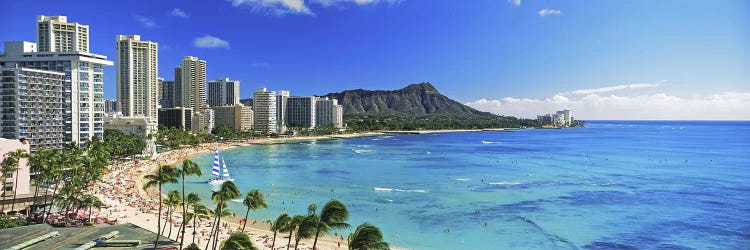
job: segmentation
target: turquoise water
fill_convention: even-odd
[[[354,226],[367,221],[380,227],[392,245],[418,249],[632,249],[750,249],[750,132],[750,122],[679,122],[592,121],[584,128],[556,130],[524,130],[508,132],[474,132],[384,136],[339,140],[252,146],[222,152],[239,187],[244,191],[259,189],[269,196],[270,208],[250,214],[252,219],[273,219],[283,211],[292,214],[304,214],[309,203],[317,203],[319,207],[332,197],[351,205],[349,223]],[[188,190],[199,191],[207,200],[210,192],[202,178],[191,178]],[[209,173],[213,155],[205,155],[194,159]],[[231,208],[239,215],[245,215],[241,203],[231,202]]]

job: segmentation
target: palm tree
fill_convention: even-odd
[[[29,158],[29,154],[25,152],[25,151],[21,149],[17,149],[17,150],[10,152],[9,153],[9,157],[12,157],[16,159],[16,163],[17,165],[15,169],[15,173],[14,177],[15,177],[14,183],[13,194],[13,198],[11,207],[11,211],[14,211],[16,198],[17,196],[18,176],[19,171],[20,167],[20,162],[22,158]]]
[[[162,196],[162,185],[165,183],[177,183],[177,178],[178,170],[173,166],[166,165],[162,165],[157,168],[157,174],[151,174],[147,175],[143,178],[147,181],[143,184],[143,189],[146,190],[154,186],[158,186],[158,192],[159,204],[157,220],[157,234],[154,246],[157,248],[160,236],[159,230],[161,227]]]
[[[371,224],[367,223],[363,223],[357,227],[356,231],[348,237],[348,250],[385,250],[390,249],[388,243],[384,241],[382,233],[379,228]]]
[[[251,240],[247,234],[240,232],[236,232],[231,234],[230,234],[229,238],[222,243],[221,250],[256,250],[259,248],[254,247]]]
[[[169,224],[169,229],[168,238],[172,239],[171,238],[172,229],[173,227],[171,225],[172,215],[174,212],[174,207],[178,205],[182,202],[181,193],[180,195],[179,191],[174,190],[170,190],[167,195],[167,200],[164,201],[164,204],[168,206],[167,209],[167,219],[164,227],[162,230],[162,235],[166,230],[165,231],[166,228]]]
[[[318,219],[316,215],[310,214],[311,215],[303,216],[300,222],[297,227],[295,239],[295,250],[296,250],[301,239],[309,239],[315,236],[316,231],[316,227]]]
[[[290,248],[291,238],[292,240],[292,235],[296,230],[297,232],[297,227],[301,224],[305,217],[305,216],[300,215],[296,215],[292,217],[284,230],[285,232],[289,232],[289,236],[287,244],[287,250]]]
[[[58,184],[63,175],[66,154],[71,153],[68,151],[55,151],[50,158],[50,165],[47,169],[43,169],[45,178],[47,183],[47,187],[54,185],[54,187],[51,198],[49,203],[47,203],[47,195],[45,195],[44,205],[49,204],[49,208],[43,213],[43,218],[42,223],[46,223],[47,220],[52,209],[52,204],[55,204],[55,199],[59,186]]]
[[[215,217],[213,221],[213,225],[210,231],[208,245],[207,243],[206,248],[207,250],[210,244],[215,242],[211,238],[215,236],[217,239],[219,236],[220,226],[217,222],[218,218],[220,217],[224,217],[228,216],[232,214],[230,210],[225,207],[227,206],[223,206],[219,207],[217,204],[216,210],[212,211],[212,213]],[[211,247],[215,247],[218,245],[215,245]]]
[[[195,163],[188,159],[183,161],[182,167],[179,171],[182,179],[182,200],[185,201],[186,197],[185,196],[185,176],[190,175],[194,175],[201,176],[202,174],[200,167]],[[180,249],[183,249],[185,229],[184,225],[186,224],[185,216],[183,216],[183,222],[182,220],[181,230],[178,234],[181,232],[183,236],[180,241]],[[183,202],[182,207],[183,215],[186,214],[187,208],[187,203]]]
[[[263,194],[259,190],[255,189],[247,193],[245,199],[244,198],[243,203],[247,208],[244,223],[241,231],[244,233],[248,218],[250,209],[254,211],[258,209],[265,208],[269,207],[265,200]]]
[[[181,204],[185,205],[186,210],[183,214],[184,218],[181,225],[180,226],[177,233],[177,238],[179,238],[181,234],[184,239],[185,232],[186,226],[190,221],[192,217],[187,217],[189,213],[192,216],[191,212],[189,212],[190,205],[195,204],[200,202],[200,197],[195,193],[191,193],[186,196],[185,198],[184,195],[183,203]]]
[[[314,243],[312,248],[315,249],[319,235],[321,232],[325,234],[329,233],[333,229],[342,229],[351,227],[344,221],[348,220],[349,214],[347,209],[345,205],[337,200],[333,199],[324,205],[317,223]]]
[[[88,218],[87,222],[91,223],[91,219],[92,209],[94,207],[101,209],[103,205],[103,203],[95,196],[90,194],[86,194],[81,201],[81,202],[80,206],[86,208],[84,207],[89,207]]]
[[[10,154],[13,152],[10,152],[5,155],[6,156],[2,163],[0,170],[1,173],[2,171],[3,185],[2,184],[3,191],[2,195],[3,197],[3,201],[4,201],[5,201],[6,192],[5,191],[5,187],[7,183],[7,177],[8,173],[15,172],[17,172],[19,159]],[[4,212],[5,204],[6,203],[3,202],[2,206],[0,208],[0,212]]]
[[[277,234],[277,232],[284,232],[285,228],[287,228],[289,223],[290,223],[291,219],[288,214],[284,213],[285,214],[282,214],[273,222],[271,226],[271,230],[275,233],[273,235],[272,246],[272,250],[275,246],[275,241]]]
[[[37,200],[39,192],[40,182],[47,182],[48,177],[47,175],[53,163],[55,151],[50,148],[38,150],[35,154],[30,155],[29,159],[29,163],[31,171],[34,175],[34,183],[35,189],[33,197],[32,207],[31,211],[38,204]],[[46,191],[45,194],[45,200],[43,204],[46,203]]]
[[[223,212],[222,208],[226,206],[226,202],[230,200],[239,198],[241,195],[241,193],[236,185],[231,181],[225,181],[221,186],[219,190],[212,193],[212,200],[217,203],[217,211]],[[212,249],[216,249],[218,242],[218,238],[219,226],[221,222],[221,213],[217,213],[217,219],[215,237]]]
[[[193,230],[194,234],[192,239],[192,243],[195,243],[196,225],[196,220],[201,219],[210,219],[210,214],[211,216],[212,212],[209,208],[202,204],[198,203],[193,205],[193,213],[190,214],[193,220]]]

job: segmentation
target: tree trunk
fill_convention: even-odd
[[[225,202],[223,201],[225,200],[221,199],[219,204],[219,208],[220,208],[218,211],[219,213],[217,221],[217,225],[216,236],[214,240],[213,248],[211,249],[215,250],[217,246],[219,237],[221,219],[222,211],[222,204]]]
[[[171,208],[169,213],[168,214],[168,218],[166,222],[169,228],[169,231],[168,238],[172,239],[171,238],[171,236],[173,227],[171,222],[172,218],[171,216],[172,216],[173,211],[170,211],[175,209]]]
[[[88,218],[88,222],[91,223],[91,218],[92,206],[90,206],[89,209]]]
[[[317,228],[315,237],[313,246],[313,250],[315,250],[318,238],[320,232],[320,228]]]
[[[28,218],[32,218],[34,219],[31,220],[35,222],[35,218],[32,217],[32,213],[37,203],[37,199],[39,186],[38,183],[38,179],[34,179],[35,190],[33,198],[32,204],[29,208],[27,212],[27,213]]]
[[[54,190],[53,188],[53,193],[51,199],[48,212],[45,215],[43,222],[44,223],[47,221],[48,217],[48,216],[51,212],[54,202],[55,198],[59,185],[59,180],[57,184],[56,183]]]
[[[182,218],[181,229],[182,237],[180,240],[180,249],[183,249],[184,240],[185,236],[185,224],[187,223],[185,219],[186,219],[187,203],[185,199],[185,176],[184,167],[183,165],[182,178]],[[178,232],[179,236],[180,232]]]
[[[298,248],[298,244],[300,240],[298,235],[298,237],[299,238],[295,239],[295,245],[294,250],[297,250]]]
[[[214,234],[214,231],[217,227],[217,221],[219,214],[217,214],[217,218],[214,218],[212,227],[211,228],[208,240],[204,250],[207,250],[209,246],[210,246],[212,241],[211,240]],[[220,211],[220,205],[221,204],[217,205],[217,211]]]
[[[277,231],[274,231],[272,243],[272,246],[271,248],[272,250],[275,246],[275,241],[277,233]]]
[[[14,177],[13,200],[12,199],[11,211],[14,211],[16,198],[17,197],[17,193],[18,177],[18,173],[20,168],[19,166],[16,170]],[[19,164],[20,166],[20,161],[21,159],[19,157]]]
[[[159,191],[159,204],[157,220],[157,233],[154,248],[155,249],[158,247],[160,235],[159,230],[161,227],[161,221],[162,201],[162,196],[161,183],[160,181],[158,185]]]
[[[193,218],[193,232],[192,243],[195,243],[195,236],[197,235],[196,228],[196,221],[198,218],[197,219],[197,215],[196,213],[196,218]],[[183,236],[184,238],[184,235]]]
[[[168,207],[167,210],[167,218],[165,219],[165,223],[161,230],[161,233],[164,234],[166,233],[166,228],[168,224],[170,224],[171,212],[171,207]]]
[[[5,203],[4,203],[5,199],[5,195],[6,195],[5,191],[5,187],[7,183],[7,178],[3,176],[2,194],[2,198],[3,204],[1,205],[0,206],[0,212],[3,212],[4,214]],[[5,175],[7,174],[3,172],[2,174]]]
[[[287,246],[287,250],[289,250],[292,237],[293,230],[290,230],[289,238],[288,241]]]
[[[244,233],[245,229],[248,219],[250,207],[248,205],[248,209],[247,207],[245,218],[241,232]]]

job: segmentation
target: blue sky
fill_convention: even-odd
[[[0,40],[35,40],[35,15],[66,15],[70,21],[91,25],[91,51],[114,59],[116,34],[140,34],[143,39],[159,42],[160,75],[167,79],[173,79],[173,70],[185,55],[197,56],[207,61],[209,80],[226,76],[241,81],[243,98],[259,87],[291,90],[292,95],[312,95],[357,88],[374,89],[396,89],[411,83],[430,81],[444,94],[477,108],[498,113],[527,117],[568,107],[584,119],[750,119],[750,11],[750,1],[644,1],[482,0],[460,1],[412,0],[277,0],[191,1],[4,1],[4,13],[0,18]],[[110,66],[105,72],[105,96],[112,99],[115,94],[115,68]]]

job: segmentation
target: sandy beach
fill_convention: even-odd
[[[118,223],[131,223],[153,232],[157,232],[158,192],[155,188],[146,191],[141,188],[143,177],[155,170],[157,166],[167,164],[179,164],[184,160],[200,155],[213,152],[217,147],[217,143],[206,143],[196,146],[190,146],[162,153],[150,160],[134,160],[112,164],[102,182],[97,184],[93,187],[92,192],[100,198],[105,205],[99,216]],[[382,135],[382,133],[361,133],[354,134],[323,136],[272,138],[266,138],[235,142],[218,144],[219,151],[236,147],[257,144],[267,144],[314,140],[324,140]],[[260,249],[271,249],[273,232],[269,230],[269,224],[261,221],[254,221],[251,216],[248,221],[246,231],[254,241],[254,245]],[[208,234],[211,229],[210,220],[198,221],[194,229],[190,224],[186,228],[185,245],[196,241],[203,249],[208,242]],[[219,242],[227,238],[229,234],[240,230],[242,216],[238,216],[222,218]],[[318,241],[317,249],[346,249],[346,238],[339,236],[321,236]],[[176,211],[172,214],[171,222],[161,234],[178,242],[177,233],[182,216],[180,212]],[[285,249],[288,238],[281,234],[277,234],[275,249]],[[312,249],[312,240],[301,240],[299,249]],[[161,218],[163,228],[167,217],[167,209],[163,206]],[[212,208],[212,204],[205,204]],[[295,244],[293,238],[291,244]]]

